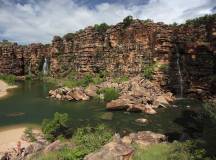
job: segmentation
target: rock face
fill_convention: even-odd
[[[158,72],[158,76],[159,80],[163,86],[168,86],[174,92],[178,92],[179,86],[178,72],[176,66],[176,61],[177,57],[176,50],[176,45],[180,52],[180,65],[182,69],[184,84],[184,93],[192,95],[196,94],[201,96],[211,94],[215,94],[215,78],[211,77],[215,74],[216,59],[215,57],[216,51],[216,19],[212,17],[210,21],[196,25],[187,24],[178,26],[172,26],[161,23],[154,23],[150,21],[135,20],[127,27],[122,23],[110,27],[102,34],[93,27],[88,27],[81,31],[62,37],[55,36],[51,44],[46,45],[40,44],[33,44],[26,46],[8,43],[0,43],[0,73],[9,73],[17,75],[23,75],[32,74],[37,75],[41,72],[45,57],[49,64],[49,74],[53,76],[67,76],[71,71],[75,71],[82,75],[86,73],[97,73],[101,71],[105,71],[112,75],[134,75],[141,74],[145,66],[155,61],[162,61],[169,66],[168,77]]]

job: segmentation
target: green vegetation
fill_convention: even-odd
[[[105,73],[101,72],[103,73],[96,74],[92,75],[94,74],[85,74],[82,78],[78,78],[76,72],[71,72],[67,77],[60,79],[59,79],[48,77],[44,79],[46,82],[51,83],[55,85],[59,85],[60,84],[64,86],[70,87],[71,88],[79,86],[86,87],[91,83],[96,84],[98,84],[105,81]]]
[[[36,141],[36,139],[34,135],[33,131],[31,127],[29,127],[25,129],[24,133],[26,137],[27,138],[32,142]]]
[[[201,149],[201,148],[197,142],[191,141],[188,141],[184,142],[178,142],[163,144],[156,144],[144,149],[140,149],[139,147],[136,147],[136,150],[133,160],[159,160],[157,159],[164,160],[209,160],[211,159],[206,156],[206,153],[204,149]]]
[[[95,24],[94,29],[95,27],[95,30],[101,34],[106,32],[109,27],[110,26],[105,23],[100,23],[102,24]]]
[[[98,89],[97,94],[103,94],[104,96],[104,100],[108,102],[116,99],[119,97],[119,90],[118,90],[114,88],[105,88],[100,90],[99,91]]]
[[[89,127],[81,128],[77,129],[77,130],[72,138],[72,139],[78,147],[79,148],[87,154],[91,152],[93,152],[98,149],[102,146],[106,144],[111,138],[113,134],[111,130],[109,128],[102,124],[103,125],[98,125],[98,126],[94,128],[95,127]]]
[[[143,74],[144,78],[148,79],[152,79],[154,74],[155,69],[157,66],[157,64],[148,64],[150,65],[145,65],[143,69]]]
[[[71,140],[76,145],[75,148],[68,148],[66,147],[59,151],[55,152],[51,152],[47,154],[42,154],[44,153],[35,156],[32,160],[81,160],[85,157],[84,156],[90,153],[95,151],[100,148],[104,145],[109,142],[112,137],[113,133],[109,128],[104,125],[99,125],[95,127],[90,127],[78,128],[77,130],[74,134]]]
[[[69,41],[73,39],[74,35],[74,33],[67,33],[66,36],[65,34],[63,38],[67,41]]]
[[[68,129],[69,131],[69,122],[70,122],[68,114],[64,113],[66,114],[61,114],[57,112],[54,114],[54,118],[50,120],[48,119],[44,119],[42,123],[42,131],[44,134],[47,140],[52,141],[53,141],[59,136],[66,136],[67,134]]]
[[[128,16],[123,19],[124,28],[126,28],[130,26],[130,25],[133,21],[133,17],[132,16]]]
[[[122,77],[117,77],[113,79],[113,82],[120,83],[125,82],[129,80],[129,77],[127,76],[120,76]]]
[[[168,158],[169,153],[171,146],[168,144],[156,144],[151,146],[146,148],[147,149],[142,149],[137,146],[135,147],[136,149],[136,151],[133,157],[133,160],[160,160],[158,159],[163,160],[167,160]]]
[[[163,64],[159,66],[159,70],[163,72],[167,72],[169,68],[169,65],[167,64]]]
[[[204,104],[204,113],[203,113],[205,118],[206,118],[214,122],[216,122],[216,104],[211,103],[207,102]]]
[[[193,19],[189,20],[186,21],[186,25],[200,26],[202,24],[208,24],[215,21],[216,19],[216,14],[210,14],[212,15],[207,15]]]
[[[0,40],[0,45],[8,45],[13,43],[7,40],[2,40],[1,42]]]
[[[7,74],[9,75],[4,74],[0,74],[0,79],[4,81],[10,85],[14,85],[16,80],[16,76],[14,75]]]

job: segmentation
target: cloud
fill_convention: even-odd
[[[29,43],[36,42],[49,43],[54,35],[59,35],[61,36],[69,32],[74,32],[87,26],[105,22],[109,24],[114,24],[120,22],[125,16],[131,15],[137,18],[144,19],[150,18],[157,22],[162,21],[166,23],[171,23],[175,22],[182,23],[187,19],[215,12],[214,6],[216,6],[216,0],[177,0],[173,1],[163,0],[144,0],[146,1],[138,0],[133,1],[127,0],[101,0],[103,1],[95,0],[92,1],[88,0],[82,0],[78,2],[78,0],[45,0],[41,1],[35,0],[0,0],[0,39],[7,39],[21,43]]]

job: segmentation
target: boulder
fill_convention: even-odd
[[[121,141],[114,141],[109,143],[104,146],[98,151],[90,154],[85,157],[84,160],[130,160],[134,151],[132,147],[127,145],[120,140]]]
[[[162,134],[155,133],[150,131],[141,131],[137,133],[132,133],[127,136],[127,140],[128,139],[130,139],[130,141],[128,140],[126,141],[129,142],[131,142],[131,144],[135,144],[139,145],[144,148],[145,147],[152,144],[156,144],[158,143],[165,142],[166,140],[166,136]],[[122,138],[125,139],[123,142],[126,140],[126,138]]]
[[[71,90],[68,94],[73,98],[78,101],[81,100],[85,100],[83,101],[89,100],[89,96],[86,95],[83,90],[79,88],[74,88],[76,89]]]
[[[118,100],[113,100],[110,102],[106,104],[106,108],[110,110],[118,110],[127,109],[133,102],[131,100],[127,99],[116,99]]]
[[[57,140],[47,146],[46,147],[44,150],[45,154],[46,153],[53,151],[57,151],[63,148],[64,146],[64,144],[59,141],[61,140]]]
[[[153,109],[154,108],[149,105],[146,105],[144,109],[144,112],[148,114],[156,114],[157,112]]]
[[[98,89],[95,85],[91,84],[85,89],[85,92],[88,96],[93,97],[97,96],[97,93],[96,93]]]
[[[135,120],[138,124],[139,123],[145,124],[148,123],[148,120],[144,118],[140,118]]]
[[[157,97],[155,101],[155,105],[157,106],[161,106],[166,108],[167,105],[169,105],[169,101],[168,103],[166,96],[162,95],[161,95]]]

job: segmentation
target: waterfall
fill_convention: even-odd
[[[48,63],[47,58],[44,59],[43,70],[43,75],[47,75],[48,73]]]
[[[31,76],[31,63],[30,61],[28,68],[28,75]]]
[[[176,49],[177,61],[176,62],[178,71],[179,81],[179,85],[180,91],[179,96],[182,97],[183,97],[183,79],[181,70],[180,61],[180,55],[178,46],[176,44]]]

